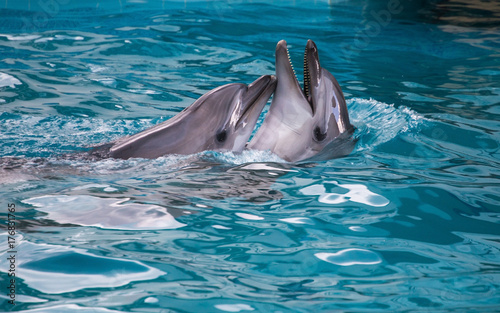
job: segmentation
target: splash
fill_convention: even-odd
[[[208,158],[213,158],[214,161],[227,164],[236,165],[240,165],[248,163],[287,163],[275,154],[269,151],[249,150],[245,150],[240,153],[228,151],[226,152],[215,152],[211,151],[200,154]]]
[[[352,124],[358,128],[362,143],[358,145],[357,150],[371,149],[372,146],[376,146],[389,141],[393,139],[400,134],[416,129],[425,121],[424,117],[406,107],[401,107],[397,108],[392,105],[377,101],[373,99],[364,99],[354,98],[347,101],[347,103]]]

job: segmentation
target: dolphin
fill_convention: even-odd
[[[304,89],[301,88],[292,67],[287,47],[286,41],[282,40],[276,46],[276,74],[278,82],[269,111],[266,115],[262,125],[247,146],[247,148],[257,150],[269,150],[285,160],[291,162],[301,161],[312,157],[320,153],[325,155],[325,146],[330,151],[329,155],[336,157],[350,153],[354,145],[348,138],[354,129],[350,122],[346,104],[342,91],[337,81],[332,74],[320,66],[316,44],[312,40],[308,40],[305,50],[304,59]],[[337,140],[341,142],[335,152]]]
[[[110,143],[99,146],[89,151],[91,156],[126,159],[131,158],[155,158],[170,154],[192,154],[207,150],[226,150],[239,152],[243,150],[256,124],[262,110],[276,87],[276,77],[271,75],[264,75],[248,85],[239,83],[235,83],[224,85],[209,91],[177,115],[166,121],[134,135],[122,138]]]

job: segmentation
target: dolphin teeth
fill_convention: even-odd
[[[293,72],[296,78],[296,74],[295,70],[291,61],[291,58],[289,53],[288,46],[286,50],[288,58],[288,59]]]
[[[309,70],[307,58],[307,47],[304,54],[304,80],[303,84],[304,94],[307,100],[308,99],[309,100],[310,93],[310,89],[311,81]]]

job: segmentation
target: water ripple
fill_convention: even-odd
[[[498,310],[500,283],[500,239],[499,138],[498,27],[491,18],[498,16],[497,6],[453,2],[453,10],[442,13],[450,5],[401,2],[401,11],[381,26],[387,3],[372,1],[258,1],[247,3],[217,1],[125,2],[116,1],[82,2],[55,1],[59,7],[43,7],[44,2],[4,2],[0,22],[0,197],[16,205],[18,255],[17,312],[151,312],[155,311],[196,312],[423,312],[492,312]],[[246,151],[241,154],[211,151],[189,156],[172,155],[152,160],[141,159],[88,161],[67,155],[136,132],[171,118],[206,92],[222,84],[254,81],[259,75],[274,74],[276,41],[286,39],[293,64],[301,64],[307,37],[317,42],[322,65],[334,74],[344,91],[355,132],[352,153],[345,157],[291,164],[267,152]],[[7,242],[6,223],[2,223],[1,241]],[[0,256],[4,260],[9,252],[4,244]],[[7,263],[0,261],[0,271],[5,275]],[[297,65],[299,81],[304,73]]]
[[[38,211],[44,212],[49,214],[44,218],[50,219],[62,224],[74,224],[84,226],[91,226],[109,229],[122,229],[135,230],[158,229],[175,229],[186,225],[176,221],[164,208],[154,205],[149,205],[134,203],[127,203],[127,198],[121,199],[111,198],[103,199],[85,195],[75,196],[52,196],[48,195],[43,197],[31,198],[22,202],[36,207]]]

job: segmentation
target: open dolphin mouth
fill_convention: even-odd
[[[318,83],[319,76],[321,70],[316,45],[312,40],[308,40],[304,53],[303,64],[304,71],[303,78],[303,87],[300,86],[291,60],[286,41],[282,40],[277,45],[276,51],[277,55],[277,75],[280,82],[287,82],[292,86],[289,86],[301,91],[305,99],[310,105],[312,112],[314,112],[314,106],[312,102],[312,89],[313,85]]]

